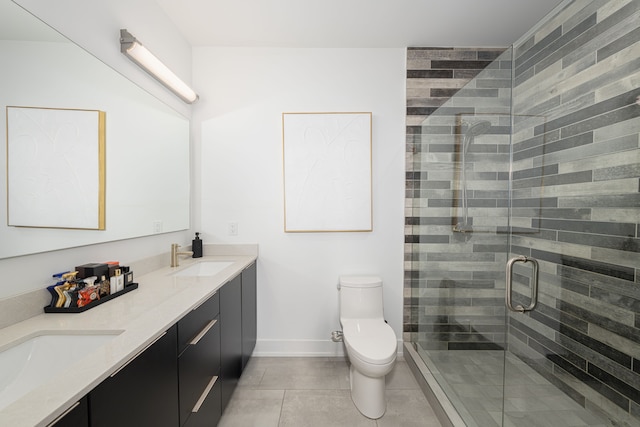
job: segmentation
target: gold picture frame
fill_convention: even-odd
[[[106,149],[106,113],[98,110],[6,106],[7,150],[7,226],[21,227],[106,230],[106,179],[105,175]]]
[[[373,230],[372,187],[372,112],[326,112],[322,113],[282,113],[283,139],[284,226],[284,231],[291,233],[316,232],[368,232]]]

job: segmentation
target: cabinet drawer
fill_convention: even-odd
[[[218,379],[197,412],[192,412],[186,423],[183,427],[213,427],[217,425],[221,417],[222,412],[221,407],[221,383]]]
[[[180,356],[178,360],[179,382],[180,410],[180,423],[182,426],[191,413],[193,409],[214,376],[218,376],[220,371],[220,325],[217,318],[214,318],[215,323],[201,338],[196,344],[188,346]]]
[[[182,353],[193,339],[214,319],[218,316],[219,310],[219,293],[216,293],[210,298],[198,307],[187,314],[178,323],[178,354]]]
[[[105,380],[89,393],[90,427],[139,427],[143,426],[164,427],[176,427],[179,422],[178,370],[176,346],[177,334],[175,324],[152,345],[129,362],[124,367]]]
[[[87,396],[85,396],[62,415],[47,426],[48,427],[89,427],[88,399]]]

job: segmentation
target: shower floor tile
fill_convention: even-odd
[[[463,419],[468,427],[490,427],[503,425],[502,415],[504,409],[504,427],[534,426],[539,427],[583,426],[588,427],[612,426],[604,418],[583,408],[527,365],[516,357],[508,353],[505,366],[503,351],[464,351],[420,350],[419,353]],[[508,377],[503,391],[502,385],[505,372]],[[507,395],[503,400],[503,393]]]

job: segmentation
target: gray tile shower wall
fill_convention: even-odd
[[[529,314],[508,315],[508,348],[578,403],[613,420],[614,425],[640,425],[640,107],[636,101],[640,95],[640,0],[571,1],[527,38],[493,62],[502,50],[411,48],[407,54],[407,152],[405,248],[405,302],[404,339],[419,344],[424,350],[487,349],[504,347],[504,265],[508,256],[524,254],[540,261],[539,307]],[[513,295],[517,303],[527,303],[529,269],[516,264]],[[491,122],[490,130],[467,144],[468,127],[484,120]],[[509,111],[510,79],[513,70],[513,111]]]
[[[572,2],[515,49],[512,223],[520,228],[513,233],[512,253],[536,257],[540,262],[539,308],[529,315],[512,314],[509,318],[509,349],[583,406],[602,411],[630,425],[640,425],[640,144],[640,106],[635,103],[640,91],[640,1],[634,0]],[[516,280],[517,299],[523,302],[528,291],[524,274]]]
[[[405,255],[405,301],[404,340],[419,341],[424,349],[500,349],[504,338],[503,275],[507,235],[494,233],[498,228],[506,226],[507,215],[510,119],[509,111],[511,66],[510,57],[494,62],[504,52],[503,48],[490,49],[466,48],[409,48],[407,54],[407,127]],[[467,126],[482,120],[490,121],[492,128],[469,144],[462,163],[462,149],[465,142],[461,134]],[[463,162],[465,170],[467,221],[475,230],[474,234],[455,232],[454,228],[466,215],[462,200],[462,176]]]

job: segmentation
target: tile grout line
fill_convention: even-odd
[[[281,427],[282,418],[282,414],[284,407],[284,403],[287,396],[288,389],[284,389],[283,394],[283,395],[280,407],[280,411],[278,421],[278,427]]]

